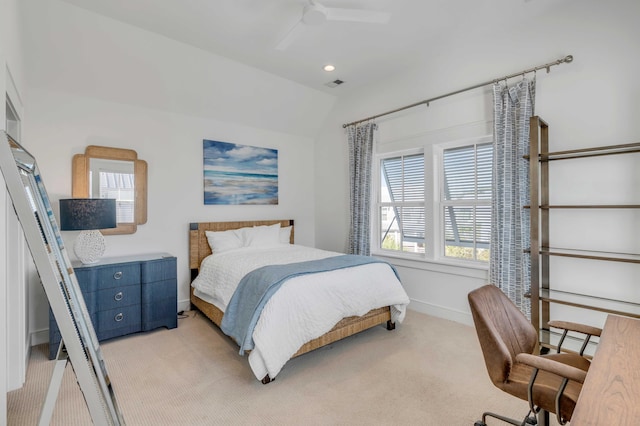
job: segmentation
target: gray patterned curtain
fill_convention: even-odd
[[[370,122],[365,124],[351,125],[347,129],[349,148],[350,194],[350,229],[348,254],[370,255],[370,211],[372,164],[372,159],[374,140],[374,133],[377,128],[376,123]]]
[[[489,280],[498,287],[530,318],[530,300],[524,297],[530,286],[530,257],[523,251],[529,247],[529,211],[522,207],[529,204],[529,184],[528,161],[522,157],[529,153],[529,119],[534,114],[535,76],[531,81],[524,79],[512,87],[500,82],[494,84],[494,148],[491,246]]]

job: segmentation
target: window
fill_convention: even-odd
[[[493,147],[491,143],[484,143],[446,149],[442,153],[440,200],[440,207],[441,229],[444,235],[443,242],[444,256],[454,258],[485,261],[489,261],[489,252],[491,220],[492,157],[493,153]]]
[[[100,171],[99,175],[99,198],[112,198],[116,199],[116,209],[117,223],[130,223],[135,222],[134,200],[135,198],[135,175],[132,173],[126,173],[108,172]]]
[[[380,164],[380,197],[378,221],[380,236],[380,247],[386,250],[420,253],[424,253],[425,243],[424,162],[424,154],[402,155],[381,159]]]
[[[493,146],[490,138],[480,138],[474,141],[429,147],[419,152],[414,151],[378,156],[379,190],[374,233],[379,250],[396,252],[402,255],[411,253],[420,255],[424,258],[442,258],[472,261],[488,262],[490,246],[492,166]],[[424,165],[434,164],[432,168]]]
[[[136,173],[134,161],[128,160],[116,160],[108,158],[94,157],[89,159],[88,181],[90,198],[107,198],[116,199],[116,222],[119,224],[127,224],[136,223],[135,197],[136,195]],[[114,156],[120,153],[109,153],[110,156]]]

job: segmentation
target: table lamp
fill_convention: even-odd
[[[75,199],[60,199],[60,229],[66,231],[78,230],[82,231],[75,241],[74,246],[74,251],[79,260],[84,264],[90,264],[98,262],[104,253],[106,247],[104,237],[99,229],[116,228],[116,199],[86,198],[77,198]]]

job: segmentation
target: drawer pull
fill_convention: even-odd
[[[114,318],[116,322],[119,322],[123,320],[124,318],[124,317],[123,313],[118,313]]]
[[[118,280],[122,278],[123,274],[121,271],[117,271],[119,272],[116,272],[113,276],[115,280]]]
[[[123,299],[123,293],[121,292],[119,292],[115,294],[114,299],[114,300],[119,301]]]

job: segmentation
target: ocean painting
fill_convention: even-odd
[[[203,139],[204,177],[204,205],[249,205],[278,204],[278,150]]]

